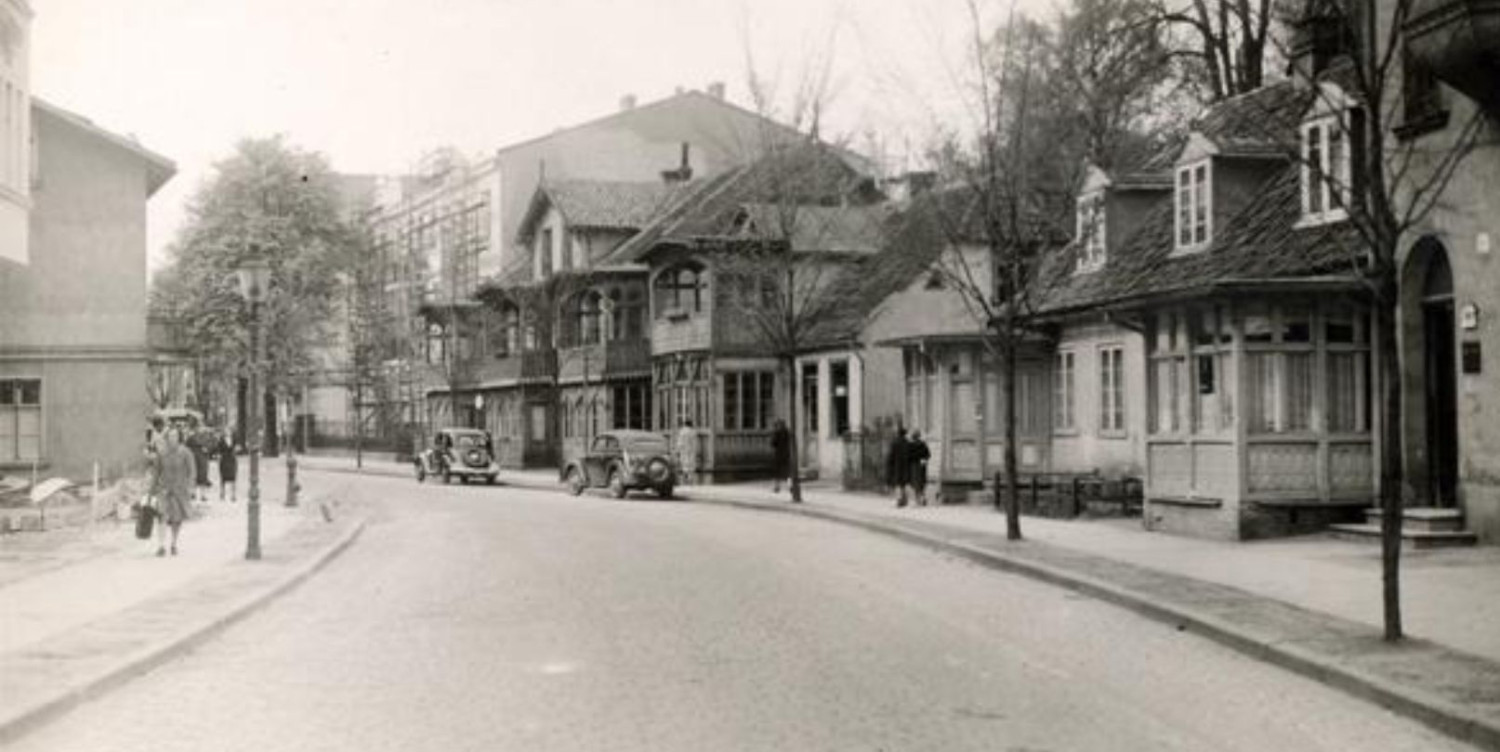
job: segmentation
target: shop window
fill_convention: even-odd
[[[746,371],[742,372],[728,372],[723,375],[723,427],[727,430],[760,430],[770,428],[774,417],[774,371]]]

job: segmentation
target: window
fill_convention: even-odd
[[[903,352],[905,387],[904,425],[914,427],[923,425],[922,418],[924,363],[925,359],[917,348],[905,348]]]
[[[1183,330],[1184,322],[1176,313],[1168,312],[1157,316],[1154,326],[1151,330],[1149,379],[1151,383],[1149,392],[1151,401],[1149,429],[1152,433],[1177,433],[1186,429],[1184,401],[1187,384],[1186,338]]]
[[[1335,221],[1347,217],[1346,207],[1350,194],[1350,181],[1351,163],[1345,130],[1345,120],[1337,116],[1329,116],[1304,124],[1302,128],[1301,192],[1304,221],[1313,222]]]
[[[612,397],[613,427],[617,429],[649,429],[650,409],[649,404],[650,390],[646,385],[614,386]]]
[[[427,345],[426,349],[427,363],[431,365],[441,365],[445,363],[445,335],[443,327],[439,324],[434,323],[429,325],[427,332]]]
[[[544,278],[552,276],[553,266],[553,232],[551,228],[546,228],[541,232],[536,250],[538,261],[538,276]]]
[[[579,295],[576,299],[576,304],[574,320],[576,327],[574,345],[589,345],[600,342],[601,304],[602,297],[599,292],[591,290]]]
[[[1077,210],[1077,236],[1076,241],[1080,250],[1078,268],[1082,271],[1097,269],[1104,263],[1106,256],[1105,234],[1106,224],[1105,195],[1101,190],[1080,197]]]
[[[662,317],[691,312],[701,312],[704,291],[706,287],[703,270],[695,265],[684,265],[663,271],[655,281],[657,317]]]
[[[723,376],[723,429],[728,430],[760,430],[770,428],[774,418],[774,371],[746,371],[742,372],[726,372]]]
[[[831,385],[833,430],[835,436],[842,436],[850,431],[850,423],[849,366],[847,361],[839,361],[830,362],[830,379]]]
[[[698,427],[709,427],[711,386],[709,379],[710,368],[703,357],[693,357],[658,362],[654,368],[654,381],[656,388],[658,430],[670,430],[680,426],[683,421],[690,420]]]
[[[1125,431],[1124,413],[1123,358],[1123,348],[1119,346],[1107,346],[1099,349],[1100,382],[1100,416],[1099,429],[1100,433],[1121,433]]]
[[[1176,229],[1178,249],[1190,249],[1205,245],[1211,238],[1211,194],[1209,187],[1211,161],[1204,160],[1197,163],[1179,168],[1177,172],[1176,203]]]
[[[1074,394],[1074,377],[1075,353],[1071,351],[1060,351],[1056,357],[1054,376],[1054,429],[1058,431],[1075,431]]]
[[[38,460],[42,458],[41,379],[9,379],[0,381],[0,462]]]

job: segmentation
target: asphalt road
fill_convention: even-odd
[[[21,740],[12,751],[386,750],[1112,750],[1467,750],[1385,711],[1107,604],[877,535],[816,520],[645,498],[625,501],[505,488],[421,486],[409,480],[340,476],[346,492],[373,503],[378,516],[356,545],[309,582],[193,652],[94,701]]]

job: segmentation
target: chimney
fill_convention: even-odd
[[[691,179],[693,172],[690,159],[690,142],[681,142],[680,164],[677,169],[662,171],[661,175],[664,183],[671,184],[687,181]]]
[[[638,100],[634,94],[626,94],[619,99],[619,111],[628,111],[634,109]]]
[[[719,100],[725,100],[725,84],[721,81],[714,81],[707,84],[707,93],[712,97]]]

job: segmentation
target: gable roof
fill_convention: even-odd
[[[1316,96],[1310,88],[1290,80],[1265,86],[1250,92],[1225,99],[1206,109],[1190,128],[1218,147],[1220,153],[1227,156],[1279,156],[1286,153],[1290,144],[1295,143],[1300,119]]]
[[[707,239],[731,239],[740,235],[741,226],[748,213],[765,213],[768,205],[797,204],[797,212],[828,218],[818,210],[839,207],[852,197],[855,204],[866,204],[876,196],[872,179],[844,157],[842,151],[812,142],[776,149],[757,160],[698,182],[693,188],[676,195],[659,217],[605,259],[604,263],[637,262],[663,242],[692,243]],[[860,236],[864,221],[851,216],[836,221],[842,245],[852,243]],[[810,221],[803,229],[813,230]]]
[[[587,229],[638,230],[671,205],[674,196],[691,189],[688,184],[667,184],[661,181],[641,182],[589,180],[550,180],[538,186],[516,236],[522,242],[529,238],[548,207],[556,207],[570,228]]]

